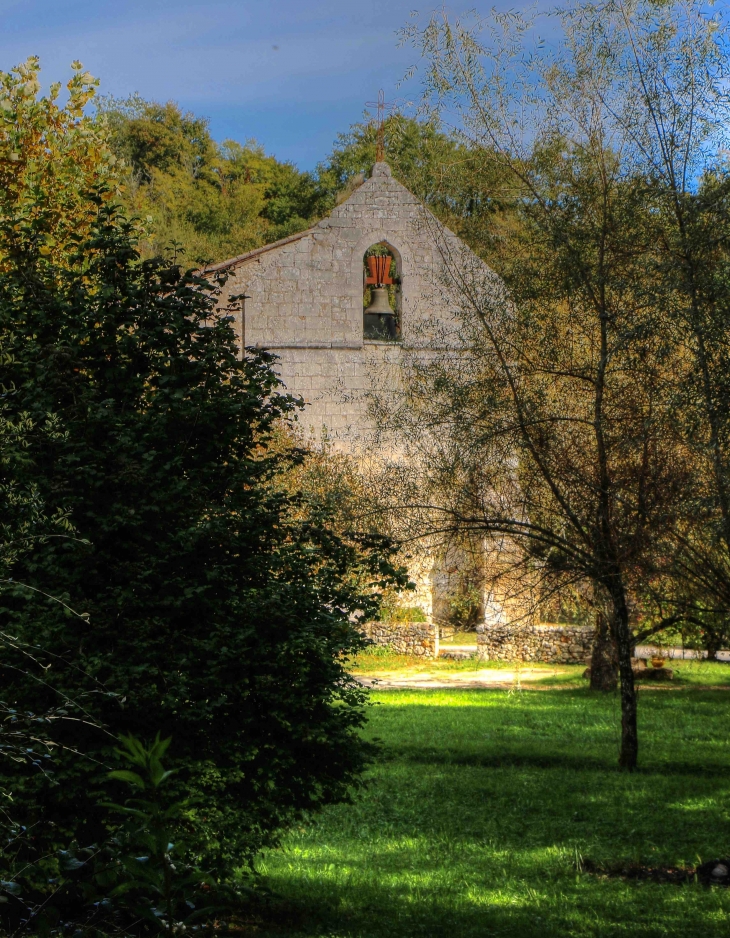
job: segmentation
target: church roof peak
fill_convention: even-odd
[[[391,169],[388,163],[384,161],[379,161],[374,164],[373,169],[371,174],[371,178],[380,177],[391,177],[392,175]]]

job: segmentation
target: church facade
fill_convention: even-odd
[[[327,217],[308,230],[207,268],[207,273],[227,272],[226,294],[239,298],[232,308],[241,346],[265,348],[277,356],[276,367],[287,390],[306,402],[298,423],[305,436],[315,443],[325,438],[342,451],[372,458],[393,445],[374,433],[371,403],[397,380],[406,356],[428,355],[432,350],[458,347],[458,311],[449,304],[451,271],[464,271],[490,289],[497,279],[487,266],[393,177],[387,164],[378,162],[368,178]],[[540,625],[529,619],[521,600],[515,603],[500,589],[501,599],[486,590],[487,575],[482,574],[481,622],[477,625],[479,655],[490,658],[562,661],[585,660],[590,652],[592,629]],[[410,654],[438,654],[439,632],[447,624],[451,598],[463,572],[464,558],[458,554],[420,548],[410,552],[409,569],[418,589],[405,602],[418,605],[425,621],[374,623],[368,628],[373,639]]]
[[[455,310],[449,307],[445,256],[456,257],[493,279],[494,275],[453,233],[440,224],[415,196],[393,178],[387,163],[376,163],[372,175],[326,217],[311,229],[208,268],[207,272],[227,272],[226,293],[239,299],[233,310],[241,347],[263,347],[278,356],[276,367],[287,390],[305,400],[306,407],[298,422],[306,437],[315,442],[323,439],[356,457],[364,450],[370,459],[384,443],[375,443],[369,405],[385,375],[397,376],[402,355],[425,354],[448,335],[455,322]],[[418,590],[406,602],[417,605],[432,626],[447,622],[450,597],[461,572],[459,558],[439,556],[438,551],[412,550],[408,564]],[[417,630],[419,647],[425,641]]]
[[[235,313],[236,326],[242,346],[268,348],[278,357],[277,368],[288,391],[305,399],[306,407],[298,421],[307,434],[318,439],[323,434],[349,451],[365,440],[369,429],[366,400],[381,365],[397,362],[400,351],[424,343],[424,330],[441,320],[445,323],[452,319],[442,285],[444,241],[477,259],[452,233],[445,229],[409,191],[393,178],[387,163],[376,163],[371,177],[329,215],[311,229],[208,268],[208,272],[227,271],[226,293],[244,297]],[[369,314],[363,303],[363,291],[374,300],[369,308],[381,311]]]

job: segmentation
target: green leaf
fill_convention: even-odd
[[[140,775],[134,772],[127,770],[113,770],[108,773],[107,777],[111,779],[123,781],[133,785],[138,788],[144,790],[145,786],[144,781]]]

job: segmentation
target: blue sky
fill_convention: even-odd
[[[360,118],[366,102],[375,99],[381,86],[389,100],[417,97],[418,80],[398,89],[396,84],[417,57],[411,48],[397,48],[397,29],[407,23],[414,8],[425,18],[435,4],[420,8],[415,0],[95,0],[0,0],[0,68],[6,70],[32,54],[40,55],[45,83],[67,77],[71,60],[77,58],[102,81],[101,92],[124,96],[136,91],[148,99],[175,100],[184,107],[209,118],[214,138],[256,139],[271,153],[309,170],[330,151],[336,134]],[[486,11],[494,0],[475,4]],[[456,12],[476,6],[467,0]]]

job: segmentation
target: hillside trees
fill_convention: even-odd
[[[183,259],[191,265],[223,260],[306,228],[324,214],[326,201],[312,174],[299,172],[293,165],[277,161],[252,140],[243,145],[231,140],[219,145],[211,137],[206,119],[182,111],[176,103],[157,104],[135,95],[127,99],[102,98],[98,106],[99,124],[106,126],[112,150],[125,167],[123,201],[128,212],[146,219],[147,237],[139,246],[144,256],[160,255],[177,245]]]
[[[377,586],[403,579],[392,567],[384,539],[337,536],[329,526],[326,505],[309,512],[304,496],[285,481],[306,454],[281,442],[280,425],[293,418],[298,403],[282,391],[265,352],[240,355],[229,319],[216,311],[221,287],[162,260],[140,261],[135,245],[136,231],[114,203],[115,178],[103,139],[85,118],[78,83],[91,90],[91,77],[73,78],[69,108],[37,96],[37,62],[0,76],[0,164],[5,174],[0,205],[0,320],[5,415],[12,425],[28,427],[21,460],[3,465],[3,483],[35,492],[48,518],[68,519],[74,538],[37,538],[15,562],[15,587],[0,594],[3,629],[43,650],[54,662],[43,684],[26,678],[6,648],[0,660],[5,699],[38,714],[60,695],[84,700],[91,719],[49,727],[58,762],[53,778],[3,766],[3,779],[23,823],[36,825],[26,862],[42,857],[52,878],[58,848],[104,841],[110,821],[97,804],[111,739],[125,733],[144,739],[172,736],[169,758],[178,790],[192,797],[185,822],[197,855],[224,877],[295,819],[347,794],[367,755],[357,731],[364,718],[364,693],[345,672],[345,659],[362,645],[353,621],[377,608]],[[38,142],[34,163],[13,157],[19,138]],[[55,173],[53,187],[35,185],[36,174]],[[38,432],[51,419],[55,432]]]
[[[121,196],[128,213],[140,216],[145,222],[146,235],[139,244],[143,256],[154,256],[177,246],[189,263],[218,262],[311,226],[350,193],[360,180],[369,177],[375,159],[376,131],[373,123],[356,123],[345,133],[339,134],[332,153],[310,174],[267,155],[255,141],[215,143],[204,118],[183,111],[175,103],[157,104],[134,95],[127,99],[102,98],[98,105],[99,122],[106,126],[111,150],[125,168]],[[421,198],[441,220],[484,256],[501,250],[504,240],[503,228],[513,224],[505,178],[496,160],[480,148],[470,148],[442,129],[436,119],[422,120],[395,113],[385,123],[386,157],[400,181]]]

